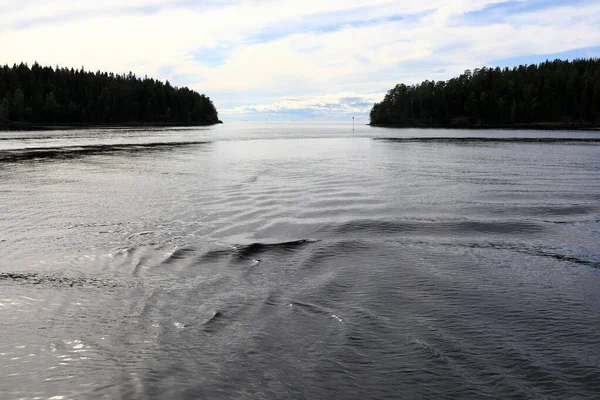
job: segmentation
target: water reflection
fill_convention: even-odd
[[[595,398],[599,392],[597,347],[600,342],[597,287],[600,283],[600,158],[597,133],[511,132],[509,137],[497,132],[406,130],[378,130],[360,126],[353,137],[344,125],[321,123],[298,125],[272,124],[225,125],[201,130],[175,130],[48,133],[27,141],[24,133],[0,135],[0,205],[0,353],[0,398],[358,398],[477,398],[488,397]],[[394,140],[371,140],[386,135]],[[477,134],[483,138],[456,139]]]

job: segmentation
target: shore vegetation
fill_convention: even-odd
[[[22,63],[11,66],[0,66],[0,126],[9,127],[48,126],[93,126],[131,125],[207,125],[218,123],[218,112],[209,97],[184,87],[174,87],[168,81],[164,82],[147,77],[141,78],[132,73],[122,75],[99,71],[95,72],[85,71],[83,67],[79,69],[42,66],[35,62],[31,67]]]
[[[600,58],[548,61],[535,65],[522,65],[512,68],[483,68],[465,71],[461,76],[445,81],[426,80],[416,85],[399,84],[387,92],[383,101],[374,105],[370,113],[370,125],[417,127],[516,127],[559,128],[600,127]]]

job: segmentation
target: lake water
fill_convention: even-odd
[[[199,129],[112,130],[0,132],[0,399],[45,399],[206,399],[529,398],[600,398],[600,132],[401,130],[358,126],[353,133],[351,123],[241,122]],[[459,137],[476,137],[488,140],[452,140]]]

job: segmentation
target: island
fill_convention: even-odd
[[[370,113],[370,124],[374,126],[397,127],[482,128],[577,129],[598,129],[600,125],[600,58],[548,61],[534,65],[522,65],[511,68],[483,68],[465,71],[461,76],[445,81],[426,81],[415,85],[399,84],[387,92],[383,101],[374,105]]]
[[[93,72],[77,69],[43,67],[36,62],[30,67],[24,63],[10,67],[6,65],[0,67],[0,129],[33,129],[74,128],[100,126],[172,126],[209,125],[220,123],[217,110],[209,97],[184,87],[173,87],[167,80],[165,83],[148,77],[140,78],[132,73],[122,75],[98,71]]]

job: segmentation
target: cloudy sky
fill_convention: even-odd
[[[397,83],[416,83],[426,79],[447,79],[469,69],[484,66],[509,66],[542,61],[546,58],[600,57],[600,0],[316,0],[10,0],[0,0],[0,63],[28,62],[125,73],[131,71],[140,76],[147,75],[204,93],[212,98],[223,120],[244,119],[343,119],[353,115],[365,120],[372,104]]]

